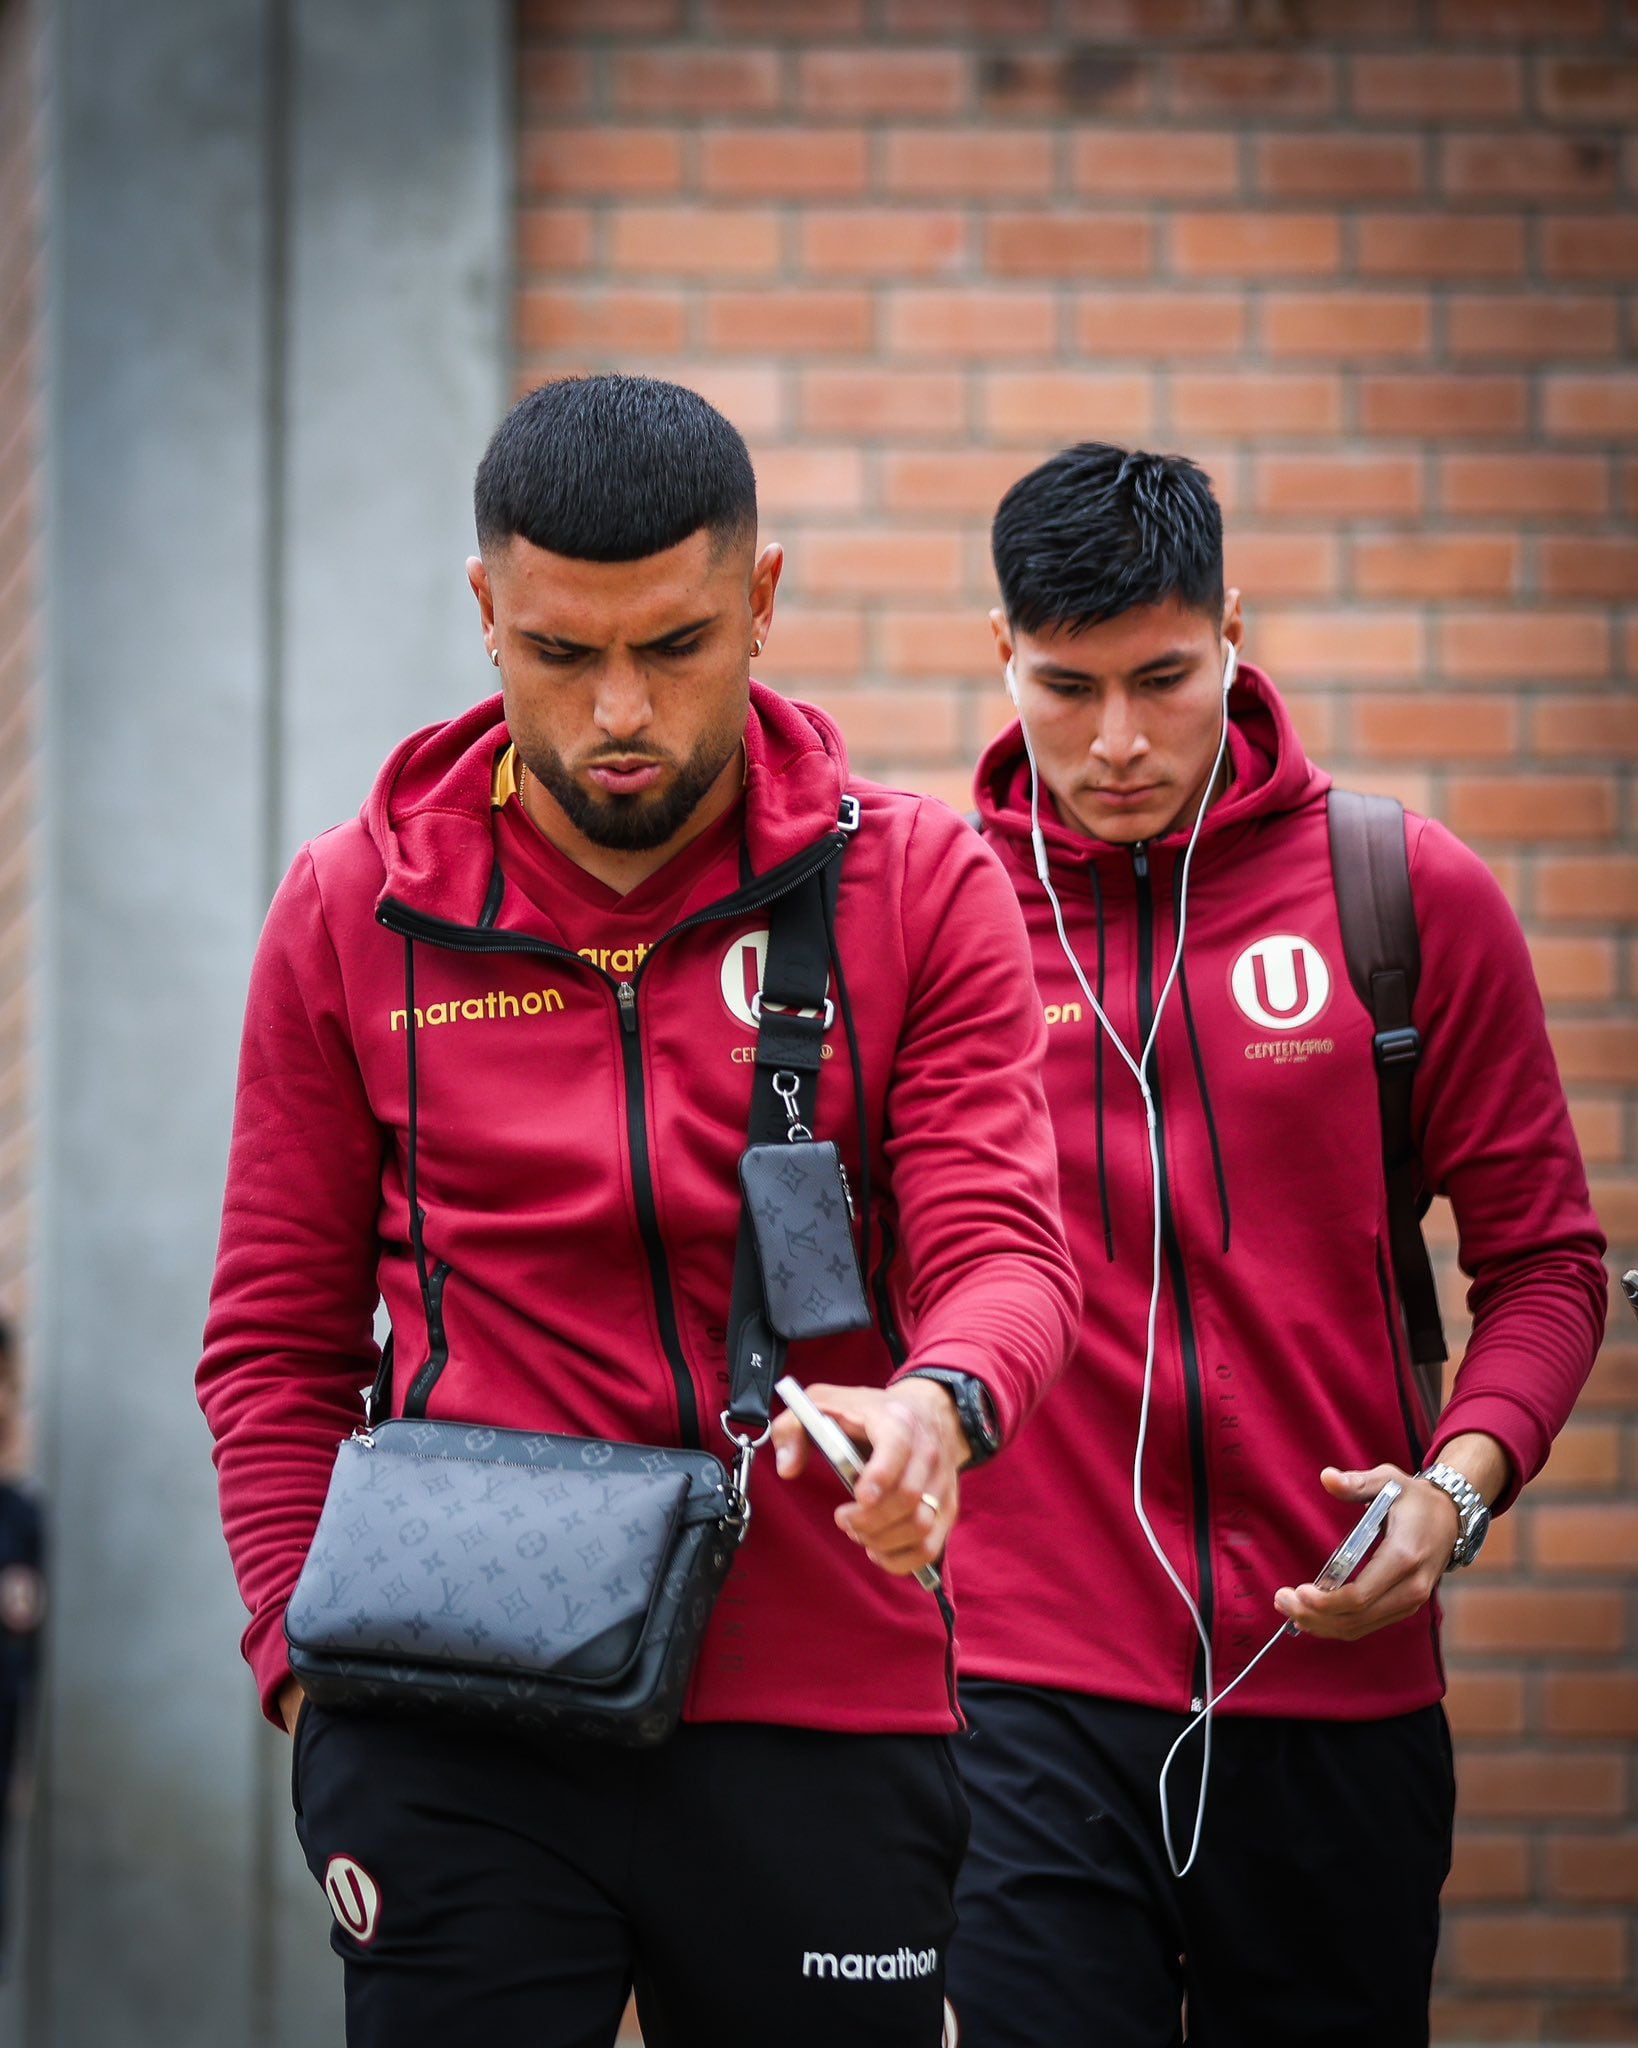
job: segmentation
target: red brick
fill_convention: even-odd
[[[1561,1898],[1589,1903],[1605,1902],[1629,1907],[1638,1896],[1638,1834],[1566,1836],[1552,1842],[1547,1847],[1547,1881],[1549,1890]],[[1626,1714],[1626,1732],[1638,1734],[1638,1690],[1630,1678],[1624,1681],[1632,1698]]]
[[[1549,118],[1617,125],[1638,120],[1638,61],[1616,59],[1604,53],[1595,58],[1538,57],[1536,64],[1538,102]]]
[[[1537,776],[1489,776],[1451,780],[1446,789],[1445,819],[1460,837],[1530,840],[1604,839],[1612,834],[1617,816],[1617,786],[1613,778]]]
[[[1342,516],[1409,516],[1421,510],[1421,464],[1415,457],[1396,455],[1329,455],[1283,454],[1258,456],[1255,462],[1255,503],[1261,512],[1285,515],[1321,513]]]
[[[811,535],[804,544],[799,575],[803,595],[956,595],[962,586],[960,538],[946,531],[924,532],[879,528],[821,532]]]
[[[919,611],[897,610],[884,614],[880,623],[880,654],[887,673],[906,679],[936,677],[991,684],[998,681],[999,671],[994,642],[985,616],[976,607],[952,611]]]
[[[1536,934],[1530,934],[1530,949],[1537,980],[1547,1003],[1603,1001],[1615,996],[1618,979],[1618,962],[1615,944],[1609,940]]]
[[[1228,586],[1242,589],[1251,603],[1293,598],[1308,598],[1333,594],[1338,584],[1339,544],[1333,535],[1309,532],[1259,533],[1237,526],[1225,537],[1225,576]]]
[[[703,300],[703,339],[706,347],[718,353],[774,353],[798,357],[812,354],[865,351],[872,344],[874,307],[870,294],[860,291],[765,290],[715,293]]]
[[[1187,129],[1113,129],[1103,126],[1071,136],[1070,173],[1075,190],[1099,197],[1197,198],[1235,195],[1239,190],[1238,138],[1234,133]]]
[[[858,612],[816,611],[781,602],[775,612],[772,631],[757,673],[779,678],[791,675],[854,678],[863,673],[865,658],[865,621]]]
[[[1630,437],[1638,434],[1638,374],[1600,376],[1559,375],[1546,379],[1543,401],[1544,424],[1547,432],[1576,437]]]
[[[1609,510],[1608,466],[1593,456],[1528,453],[1452,455],[1441,459],[1441,504],[1447,512],[1478,516],[1596,516]]]
[[[954,515],[976,515],[988,520],[1005,491],[1049,450],[1027,455],[975,450],[955,452],[891,453],[884,458],[882,468],[882,503],[891,512],[926,512]]]
[[[1149,433],[1153,418],[1153,398],[1150,380],[1142,374],[1042,371],[1038,372],[993,372],[984,377],[982,399],[985,430],[991,438],[1012,442],[1063,444],[1076,440],[1098,438],[1129,442]]]
[[[878,115],[955,114],[963,109],[970,95],[970,75],[966,54],[957,50],[909,51],[877,47],[866,50],[806,52],[798,62],[798,101],[805,114]]]
[[[1433,2042],[1447,2044],[1505,2043],[1510,2048],[1518,2042],[1540,2040],[1545,2023],[1543,2002],[1516,1996],[1490,1999],[1470,1997],[1455,1990],[1435,1990],[1430,2004]]]
[[[928,288],[890,294],[886,309],[886,346],[897,355],[991,359],[1048,356],[1055,352],[1057,335],[1057,304],[1052,294],[1039,292]]]
[[[1627,1928],[1621,1916],[1551,1914],[1540,1912],[1463,1918],[1453,1927],[1445,1951],[1449,1965],[1460,1975],[1483,1979],[1496,1985],[1557,1986],[1618,1984],[1626,1977],[1628,1958]]]
[[[1526,1725],[1524,1677],[1516,1672],[1477,1671],[1458,1669],[1451,1671],[1445,1705],[1459,1742],[1471,1737],[1522,1736]],[[1499,1521],[1497,1529],[1506,1525]]]
[[[862,129],[731,129],[712,131],[701,137],[700,184],[708,195],[760,198],[855,195],[867,190],[869,173],[868,138]]]
[[[523,290],[518,297],[517,321],[519,342],[524,349],[582,349],[613,352],[670,353],[682,345],[685,329],[685,304],[679,293],[556,286],[542,290]]]
[[[1622,1650],[1625,1643],[1625,1606],[1619,1590],[1548,1589],[1470,1584],[1456,1588],[1445,1587],[1447,1642],[1452,1651],[1529,1656],[1559,1652],[1604,1653]],[[1473,1811],[1529,1810],[1494,1805]],[[1510,1760],[1510,1768],[1532,1760]],[[1598,1811],[1598,1807],[1579,1807],[1575,1810]]]
[[[595,241],[593,215],[581,209],[525,207],[518,216],[518,256],[520,269],[526,273],[584,270],[593,262]]]
[[[923,688],[900,690],[878,686],[857,693],[824,692],[819,705],[840,723],[852,757],[868,762],[888,756],[901,761],[942,764],[962,745],[961,722],[962,693]]]
[[[1582,1671],[1551,1674],[1543,1681],[1544,1728],[1549,1734],[1565,1736],[1638,1737],[1638,1673],[1627,1671]]]
[[[1382,375],[1362,377],[1359,388],[1359,424],[1363,432],[1422,437],[1491,436],[1523,432],[1528,424],[1528,387],[1524,377],[1469,375]]]
[[[1638,592],[1638,540],[1610,535],[1587,535],[1575,539],[1544,537],[1539,544],[1538,559],[1541,589],[1547,596],[1606,597],[1613,600],[1630,599]]]
[[[1068,0],[1068,28],[1071,33],[1114,39],[1137,39],[1232,35],[1237,24],[1234,0]]]
[[[1443,1905],[1522,1902],[1531,1898],[1528,1843],[1522,1835],[1499,1836],[1467,1832],[1457,1834],[1451,1870],[1442,1894]]]
[[[1440,141],[1440,187],[1456,198],[1496,199],[1507,197],[1538,203],[1545,199],[1608,196],[1614,192],[1618,165],[1614,145],[1601,139],[1556,136],[1539,132],[1515,133],[1500,131],[1492,134],[1452,135]]]
[[[531,113],[537,108],[550,108],[555,114],[570,110],[583,115],[590,111],[594,85],[592,61],[588,54],[556,48],[524,49],[519,52],[519,96],[522,107]]]
[[[1446,328],[1449,347],[1456,356],[1511,356],[1531,360],[1573,356],[1613,356],[1619,348],[1618,305],[1613,298],[1568,297],[1557,293],[1540,297],[1454,296],[1447,302]]]
[[[1094,356],[1131,357],[1145,363],[1153,359],[1181,359],[1238,355],[1245,345],[1246,301],[1228,293],[1155,293],[1100,293],[1077,300],[1075,311],[1075,338],[1077,347]]]
[[[1419,673],[1425,662],[1422,623],[1415,613],[1345,612],[1334,608],[1321,611],[1271,611],[1258,619],[1257,650],[1274,674],[1344,680],[1401,680]]]
[[[1638,923],[1638,864],[1627,855],[1593,856],[1546,856],[1536,862],[1536,906],[1541,915],[1562,921]]]
[[[1084,46],[1066,50],[1034,51],[1014,49],[985,55],[979,65],[978,104],[985,117],[1037,115],[1077,120],[1123,118],[1149,111],[1154,103],[1155,67],[1150,59],[1119,49],[1105,50]]]
[[[1053,0],[887,0],[887,28],[890,34],[932,34],[944,39],[966,34],[1017,37],[1043,33],[1053,24]]]
[[[1331,198],[1352,202],[1364,198],[1412,196],[1426,185],[1426,146],[1420,138],[1408,136],[1341,135],[1321,132],[1267,135],[1256,143],[1254,159],[1256,187],[1275,198]]]
[[[980,198],[1045,195],[1054,184],[1054,148],[1052,136],[1032,131],[968,130],[957,132],[902,130],[889,132],[883,143],[881,189],[890,194],[925,196],[945,202],[961,197]]]
[[[1264,339],[1266,352],[1275,356],[1324,356],[1343,360],[1427,354],[1431,333],[1431,301],[1420,294],[1342,292],[1269,294],[1264,303]]]
[[[1523,64],[1514,56],[1438,55],[1425,49],[1410,55],[1358,55],[1351,62],[1352,105],[1361,116],[1446,122],[1517,113],[1523,109]]]
[[[1238,51],[1229,53],[1180,56],[1170,60],[1171,106],[1176,115],[1269,113],[1281,117],[1328,114],[1336,103],[1337,71],[1335,60],[1327,56],[1296,53]]]
[[[1227,276],[1237,280],[1258,277],[1315,275],[1336,271],[1341,258],[1341,223],[1332,214],[1215,212],[1178,214],[1173,220],[1173,257],[1179,275]]]
[[[1078,281],[1099,276],[1142,277],[1153,267],[1153,230],[1149,220],[1135,216],[1115,216],[1082,212],[1070,214],[1002,213],[989,217],[984,226],[984,250],[987,269],[995,277],[1026,276],[1073,277]]]
[[[1552,216],[1541,223],[1542,266],[1549,277],[1630,279],[1638,276],[1638,219],[1623,215]]]
[[[1442,280],[1460,277],[1504,277],[1522,274],[1526,258],[1525,221],[1516,216],[1365,214],[1357,222],[1358,268],[1362,276],[1413,276]]]
[[[682,139],[674,132],[659,129],[555,128],[528,131],[523,135],[521,181],[525,193],[652,194],[677,190],[682,180]]]
[[[859,35],[866,27],[867,12],[864,0],[705,0],[706,25],[731,33],[824,39]]]
[[[1535,681],[1563,678],[1600,678],[1609,673],[1612,653],[1609,621],[1601,612],[1536,609],[1530,611],[1502,610],[1448,616],[1439,623],[1438,656],[1442,673],[1459,680],[1513,679]]]
[[[1570,1020],[1560,1017],[1550,1021],[1550,1035],[1562,1076],[1568,1082],[1584,1081],[1600,1084],[1638,1082],[1638,1031],[1631,1020]],[[1603,1366],[1616,1370],[1616,1359],[1606,1351]],[[1612,1230],[1616,1228],[1614,1217],[1606,1218]],[[1596,1208],[1598,1199],[1596,1185],[1592,1191]]]
[[[610,265],[613,270],[640,274],[696,277],[766,275],[777,269],[780,259],[780,220],[771,210],[691,207],[656,209],[629,207],[616,211],[610,224]]]
[[[1436,0],[1435,23],[1440,33],[1465,39],[1514,40],[1542,35],[1556,40],[1600,34],[1606,24],[1604,0]]]
[[[1511,696],[1445,695],[1428,692],[1386,693],[1371,691],[1358,693],[1352,703],[1354,739],[1360,749],[1379,758],[1415,760],[1462,761],[1507,758],[1518,751],[1519,705]]]
[[[783,100],[780,53],[771,49],[669,48],[617,56],[613,61],[613,100],[621,113],[768,113],[778,110]]]
[[[1585,756],[1601,760],[1638,758],[1638,701],[1630,691],[1600,696],[1556,696],[1532,706],[1530,734],[1532,750],[1546,758]]]
[[[1402,40],[1413,35],[1420,26],[1420,0],[1305,0],[1302,17],[1304,31],[1317,38],[1340,41],[1369,41]]]
[[[1275,374],[1250,371],[1234,373],[1174,373],[1171,384],[1171,428],[1184,436],[1208,435],[1259,436],[1334,434],[1342,425],[1342,385],[1339,377],[1319,374]]]
[[[802,515],[858,512],[865,503],[865,467],[862,452],[855,448],[782,448],[756,452],[754,457],[759,511],[781,515]]]
[[[1521,553],[1519,541],[1511,535],[1444,533],[1420,533],[1414,536],[1358,537],[1353,546],[1353,587],[1360,596],[1451,598],[1507,595],[1517,586]]]
[[[1620,1428],[1613,1424],[1572,1421],[1555,1440],[1546,1466],[1533,1483],[1532,1500],[1567,1491],[1597,1491],[1618,1485],[1622,1469],[1622,1440]],[[1605,1106],[1614,1108],[1619,1116],[1622,1106],[1617,1099],[1606,1099]]]
[[[962,434],[966,421],[966,383],[961,373],[849,368],[803,372],[798,380],[800,422],[804,432],[900,440],[926,438],[943,439]]]
[[[1638,1505],[1612,1503],[1595,1505],[1537,1505],[1531,1523],[1535,1565],[1541,1571],[1606,1572],[1628,1573],[1638,1562]]]
[[[861,209],[806,212],[801,223],[801,251],[804,267],[815,273],[894,278],[935,275],[964,268],[969,234],[966,216],[954,211]]]
[[[517,25],[524,36],[543,35],[559,36],[587,32],[601,36],[643,33],[665,33],[681,27],[684,13],[683,0],[521,0]]]

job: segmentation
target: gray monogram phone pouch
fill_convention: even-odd
[[[850,1199],[837,1145],[830,1141],[800,1140],[755,1144],[742,1153],[739,1170],[746,1208],[757,1249],[768,1322],[778,1336],[789,1341],[837,1335],[870,1327],[872,1319],[853,1234]]]

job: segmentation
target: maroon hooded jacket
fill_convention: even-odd
[[[1487,868],[1436,823],[1410,816],[1407,837],[1423,964],[1413,1018],[1425,1041],[1413,1099],[1413,1128],[1426,1186],[1453,1203],[1475,1327],[1449,1402],[1435,1424],[1422,1410],[1406,1353],[1390,1257],[1371,1021],[1346,972],[1330,866],[1325,776],[1311,766],[1267,677],[1244,666],[1231,699],[1232,786],[1206,815],[1190,874],[1184,968],[1165,1010],[1150,1076],[1160,1109],[1163,1273],[1143,1499],[1159,1539],[1209,1619],[1219,1692],[1279,1626],[1273,1592],[1311,1579],[1360,1512],[1320,1489],[1320,1467],[1420,1466],[1462,1431],[1487,1431],[1507,1449],[1517,1484],[1538,1471],[1596,1356],[1608,1303],[1602,1249],[1521,929]],[[1005,861],[1025,910],[1049,1033],[1047,1084],[1058,1140],[1064,1217],[1086,1296],[1080,1347],[1017,1451],[970,1481],[954,1545],[967,1673],[1184,1710],[1203,1690],[1195,1627],[1137,1527],[1132,1480],[1152,1271],[1153,1190],[1143,1108],[1134,1076],[1107,1042],[1065,960],[1029,842],[1029,770],[1016,722],[986,752],[977,780],[984,833]],[[1136,1056],[1171,966],[1185,833],[1133,850],[1065,829],[1043,791],[1042,822],[1070,940],[1108,1015]],[[1410,1711],[1442,1696],[1436,1613],[1431,1609],[1353,1645],[1304,1637],[1283,1642],[1225,1704],[1224,1712],[1358,1719]]]
[[[371,1326],[379,1292],[394,1329],[393,1413],[416,1381],[429,1415],[667,1445],[693,1441],[724,1455],[725,1335],[756,1032],[750,1010],[770,877],[834,832],[845,791],[861,812],[846,854],[836,927],[873,1143],[873,1246],[913,1363],[962,1369],[984,1380],[1010,1438],[1073,1342],[1079,1298],[1057,1218],[1055,1160],[1039,1074],[1044,1032],[1017,905],[998,862],[943,805],[850,780],[840,737],[825,717],[753,686],[743,810],[622,899],[562,862],[511,802],[492,805],[496,765],[508,744],[498,698],[405,741],[385,767],[360,816],[302,849],[269,911],[249,995],[220,1250],[198,1387],[215,1440],[225,1530],[251,1620],[243,1643],[269,1715],[287,1674],[282,1617],[321,1509],[337,1444],[356,1424],[377,1357]],[[832,1524],[840,1487],[821,1459],[794,1483],[777,1480],[769,1453],[753,1479],[754,1520],[711,1623],[686,1711],[693,1720],[758,1720],[843,1730],[947,1730],[943,1629],[933,1601],[911,1579],[886,1576]],[[435,1308],[429,1329],[411,1250],[406,1195],[406,945],[412,943],[417,1013],[418,1183]],[[876,1331],[792,1348],[790,1370],[805,1379],[882,1385],[895,1370],[887,1341]],[[827,1042],[815,1135],[835,1138],[859,1185],[855,1073],[840,1013]],[[648,899],[658,926],[632,942]],[[616,944],[598,945],[599,900]]]

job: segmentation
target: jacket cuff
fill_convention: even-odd
[[[1493,1515],[1505,1512],[1544,1464],[1551,1440],[1541,1422],[1528,1408],[1502,1394],[1491,1392],[1462,1396],[1459,1392],[1441,1414],[1424,1462],[1429,1465],[1437,1461],[1449,1443],[1463,1434],[1478,1432],[1492,1437],[1505,1451],[1510,1469],[1504,1489],[1492,1506]]]
[[[278,1704],[279,1694],[292,1677],[283,1625],[285,1607],[281,1604],[265,1610],[250,1623],[241,1639],[241,1648],[255,1679],[264,1716],[281,1732],[286,1732],[284,1719]]]

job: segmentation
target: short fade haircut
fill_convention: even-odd
[[[1221,513],[1206,473],[1186,458],[1128,450],[1105,443],[1085,442],[1063,450],[1016,482],[1001,500],[992,525],[992,556],[1008,621],[1017,632],[1063,629],[1076,633],[1139,607],[1176,599],[1187,607],[1220,617],[1224,596]]]
[[[651,378],[607,374],[558,380],[524,396],[495,431],[476,473],[474,497],[478,543],[485,554],[518,536],[534,546],[575,559],[604,562],[632,561],[670,549],[704,527],[721,546],[756,528],[756,480],[745,441],[727,419],[698,394],[681,386]]]

